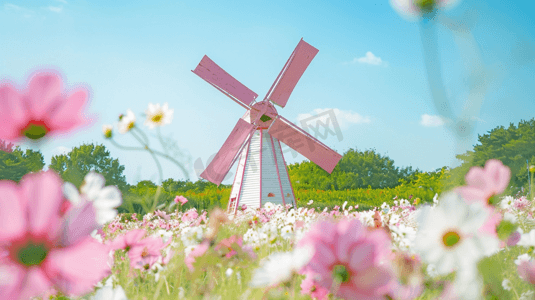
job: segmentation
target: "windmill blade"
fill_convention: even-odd
[[[331,174],[334,168],[342,157],[342,156],[322,143],[302,129],[281,116],[278,116],[269,128],[268,133],[280,141],[284,143],[316,164]]]
[[[217,185],[221,184],[225,176],[237,158],[244,144],[244,143],[255,129],[255,126],[241,119],[240,118],[229,136],[226,140],[221,148],[214,158],[200,176],[201,177]]]
[[[206,54],[193,72],[194,73],[212,85],[236,102],[248,110],[257,97],[258,95],[237,80],[212,61]]]
[[[265,98],[270,100],[281,107],[285,106],[294,88],[308,66],[319,50],[315,48],[301,39],[297,46],[293,52],[267,94]]]

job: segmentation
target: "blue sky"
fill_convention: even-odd
[[[400,167],[409,166],[429,171],[445,166],[456,166],[454,138],[438,118],[428,89],[418,22],[410,22],[399,16],[386,1],[256,1],[110,1],[46,0],[38,1],[0,1],[0,76],[22,84],[33,70],[44,67],[60,70],[70,86],[80,83],[90,85],[92,93],[88,111],[98,116],[93,125],[67,137],[50,140],[41,147],[48,165],[53,154],[61,153],[85,142],[103,143],[124,166],[128,183],[146,179],[157,180],[157,168],[148,153],[124,151],[116,148],[102,137],[102,124],[115,124],[118,116],[129,108],[136,113],[138,125],[149,134],[154,132],[143,126],[143,113],[149,103],[168,103],[174,110],[173,124],[162,128],[163,135],[172,137],[185,155],[182,160],[189,161],[190,180],[197,180],[193,165],[199,159],[205,166],[209,157],[217,151],[245,110],[191,72],[205,54],[229,73],[263,98],[301,37],[318,49],[318,53],[295,88],[286,107],[278,110],[281,115],[295,122],[326,109],[335,109],[343,137],[331,136],[322,141],[340,153],[352,148],[371,149],[388,156]],[[460,16],[469,9],[476,9],[478,17],[472,30],[485,66],[494,79],[487,90],[470,144],[477,143],[477,134],[483,134],[500,125],[506,126],[535,116],[535,64],[533,60],[523,64],[514,57],[515,49],[529,49],[535,45],[535,5],[526,1],[472,1],[466,0],[445,12],[445,16]],[[459,113],[466,98],[466,72],[460,51],[450,31],[439,28],[438,36],[444,82],[455,112]],[[183,179],[178,168],[163,161],[165,178]],[[136,146],[134,138],[116,133],[116,139],[120,144]],[[304,159],[287,152],[284,157],[289,164]],[[150,142],[158,150],[157,139]]]

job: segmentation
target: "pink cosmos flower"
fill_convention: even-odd
[[[183,222],[190,222],[194,220],[199,216],[195,208],[193,208],[187,211],[187,212],[183,214],[182,219]]]
[[[161,238],[151,237],[147,237],[133,245],[128,253],[130,261],[131,267],[139,269],[150,269],[154,264],[162,259],[161,251],[165,246]]]
[[[306,277],[302,282],[300,286],[301,288],[301,293],[305,295],[309,295],[314,299],[323,300],[328,299],[327,295],[329,294],[329,290],[317,284],[316,280],[313,278],[315,277],[313,272],[306,273]]]
[[[480,201],[486,204],[492,196],[500,194],[504,192],[510,180],[511,170],[500,161],[495,159],[492,159],[487,161],[484,168],[478,167],[472,167],[465,177],[466,185],[456,189],[462,196],[466,200],[469,202]]]
[[[520,198],[515,200],[513,204],[513,205],[517,210],[521,210],[528,206],[530,203],[530,201],[524,196]]]
[[[176,196],[174,200],[174,202],[178,203],[182,203],[180,204],[183,205],[187,203],[188,201],[188,199],[184,197],[181,194],[180,196]]]
[[[30,76],[27,87],[22,90],[18,90],[8,82],[0,83],[0,138],[11,140],[16,140],[23,137],[36,140],[53,133],[65,132],[88,122],[82,115],[83,109],[88,101],[89,91],[85,88],[79,87],[72,91],[64,91],[62,78],[54,72],[48,71],[40,71]]]
[[[195,262],[197,257],[200,257],[204,255],[209,248],[210,246],[209,241],[206,240],[201,243],[194,248],[185,259],[185,263],[190,271],[194,271],[194,267],[193,265]]]
[[[303,238],[299,243],[299,246],[308,245],[315,249],[315,253],[308,265],[304,267],[305,272],[313,272],[319,275],[318,285],[330,290],[334,287],[340,286],[331,291],[337,296],[346,299],[383,299],[393,283],[393,273],[390,267],[384,263],[390,253],[390,239],[386,232],[380,228],[369,232],[359,220],[350,220],[344,219],[336,223],[323,221],[316,224]]]
[[[521,278],[533,285],[535,285],[535,262],[529,261],[522,261],[518,267],[517,266],[517,270]]]
[[[240,252],[246,252],[252,258],[257,257],[249,246],[243,246],[243,237],[235,235],[225,239],[221,240],[214,250],[218,252],[223,256],[230,258],[236,255]]]
[[[170,220],[170,218],[166,213],[166,212],[160,210],[156,210],[154,213],[156,217],[157,216],[161,218],[166,220]]]
[[[145,236],[146,232],[144,229],[136,229],[130,231],[123,235],[118,236],[112,241],[110,245],[112,249],[116,250],[118,249],[122,249],[126,251],[127,252],[140,240]]]
[[[80,295],[91,291],[96,283],[109,274],[107,259],[108,254],[107,247],[99,243],[89,236],[85,238],[78,237],[74,238],[78,226],[84,226],[83,219],[72,218],[70,224],[65,224],[61,216],[60,209],[63,200],[62,191],[62,182],[58,175],[51,171],[25,175],[19,185],[7,180],[0,181],[0,247],[8,251],[8,256],[2,259],[2,268],[7,268],[10,275],[10,281],[0,282],[0,299],[26,299],[44,294],[54,286],[59,290],[68,295]],[[65,243],[65,240],[77,241],[72,243]]]
[[[507,245],[511,247],[517,245],[521,238],[521,235],[519,231],[515,231],[508,237],[507,241]]]

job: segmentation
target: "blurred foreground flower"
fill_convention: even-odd
[[[115,209],[121,205],[122,201],[121,193],[116,186],[105,186],[105,177],[93,171],[91,171],[85,176],[84,181],[80,189],[81,195],[71,182],[66,182],[63,187],[63,191],[67,199],[75,206],[84,205],[87,201],[91,202],[95,210],[97,223],[101,226],[108,222],[113,220],[117,215],[117,210]]]
[[[492,196],[498,195],[504,192],[511,178],[511,170],[499,160],[491,159],[485,163],[485,168],[477,167],[472,167],[466,175],[465,178],[467,185],[456,189],[463,197],[466,200],[470,202],[479,201],[483,202],[487,205]]]
[[[0,282],[0,299],[26,299],[46,293],[52,286],[68,295],[80,295],[91,291],[96,283],[109,274],[109,268],[107,264],[108,251],[107,247],[99,243],[88,235],[84,238],[77,239],[77,243],[66,245],[61,245],[64,238],[75,234],[78,226],[85,227],[86,213],[78,214],[70,220],[73,226],[65,226],[60,211],[63,200],[61,187],[62,183],[58,175],[51,171],[25,175],[19,185],[7,180],[0,181],[0,249],[6,249],[9,255],[2,260],[2,269],[7,269],[11,280]]]
[[[71,92],[64,91],[62,78],[57,73],[42,71],[30,76],[27,87],[22,90],[18,90],[8,82],[0,83],[0,139],[15,140],[25,137],[34,140],[38,140],[48,135],[68,131],[88,122],[82,117],[83,108],[88,101],[89,91],[85,88],[80,87]]]
[[[416,20],[421,17],[426,13],[430,13],[434,12],[438,9],[448,9],[453,7],[459,0],[390,0],[390,4],[396,11],[399,14],[403,17],[409,20]]]
[[[161,107],[160,104],[155,104],[149,103],[147,110],[145,112],[146,116],[146,120],[144,124],[151,129],[153,129],[158,126],[162,126],[171,123],[173,116],[174,110],[168,108],[168,103],[164,103]]]
[[[522,261],[518,267],[517,266],[518,273],[522,279],[523,278],[526,281],[533,285],[535,285],[535,263],[531,261]]]
[[[467,204],[462,197],[455,192],[449,192],[444,195],[436,208],[426,207],[422,208],[417,217],[418,229],[414,245],[414,250],[419,253],[424,261],[435,265],[438,274],[445,275],[455,271],[461,272],[465,281],[472,281],[478,278],[476,264],[480,259],[497,251],[499,242],[496,236],[484,233],[480,230],[488,217],[488,212],[482,203]],[[456,286],[460,281],[456,280],[455,287],[459,293],[464,290],[464,286]]]
[[[345,219],[335,223],[324,221],[318,223],[303,237],[298,246],[311,246],[314,250],[314,255],[303,271],[312,272],[319,275],[318,284],[332,292],[337,296],[346,299],[383,299],[390,289],[393,282],[393,272],[386,262],[387,256],[390,252],[390,240],[386,232],[381,229],[370,231],[358,220],[349,220]]]
[[[255,270],[253,276],[249,285],[253,287],[263,287],[274,286],[280,283],[289,281],[293,275],[299,272],[304,266],[308,264],[314,253],[313,249],[307,246],[305,247],[298,247],[291,252],[275,253],[266,258],[261,267]]]

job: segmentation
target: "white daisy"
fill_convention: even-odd
[[[160,104],[156,104],[148,103],[148,107],[145,111],[146,116],[146,120],[144,124],[151,129],[155,128],[157,126],[161,126],[172,123],[173,116],[174,110],[168,108],[168,103],[164,103],[161,107]]]
[[[511,196],[507,196],[502,199],[499,204],[502,209],[508,209],[514,203],[515,199]]]
[[[252,287],[261,287],[274,286],[280,283],[285,282],[291,279],[294,273],[299,272],[310,260],[314,254],[314,250],[308,247],[299,247],[290,252],[282,252],[275,253],[267,257],[263,262],[260,267],[255,270],[252,278],[249,284]]]
[[[84,182],[80,188],[81,194],[79,194],[77,189],[72,183],[66,182],[63,186],[63,192],[66,198],[75,206],[80,205],[86,201],[92,202],[96,215],[97,223],[101,225],[113,220],[117,215],[117,211],[115,208],[119,207],[122,203],[122,198],[121,193],[116,186],[105,186],[105,180],[103,176],[91,170],[85,177]]]
[[[499,242],[496,237],[480,234],[479,229],[484,223],[489,215],[486,209],[479,203],[467,204],[457,193],[451,192],[444,195],[439,204],[434,208],[427,206],[421,209],[417,215],[418,229],[414,243],[414,250],[420,254],[423,260],[436,266],[437,273],[444,275],[456,270],[475,270],[475,265],[482,257],[494,253],[498,248]]]
[[[134,127],[136,119],[134,114],[132,110],[128,109],[126,115],[121,115],[119,119],[118,127],[118,131],[122,134],[126,133]]]

